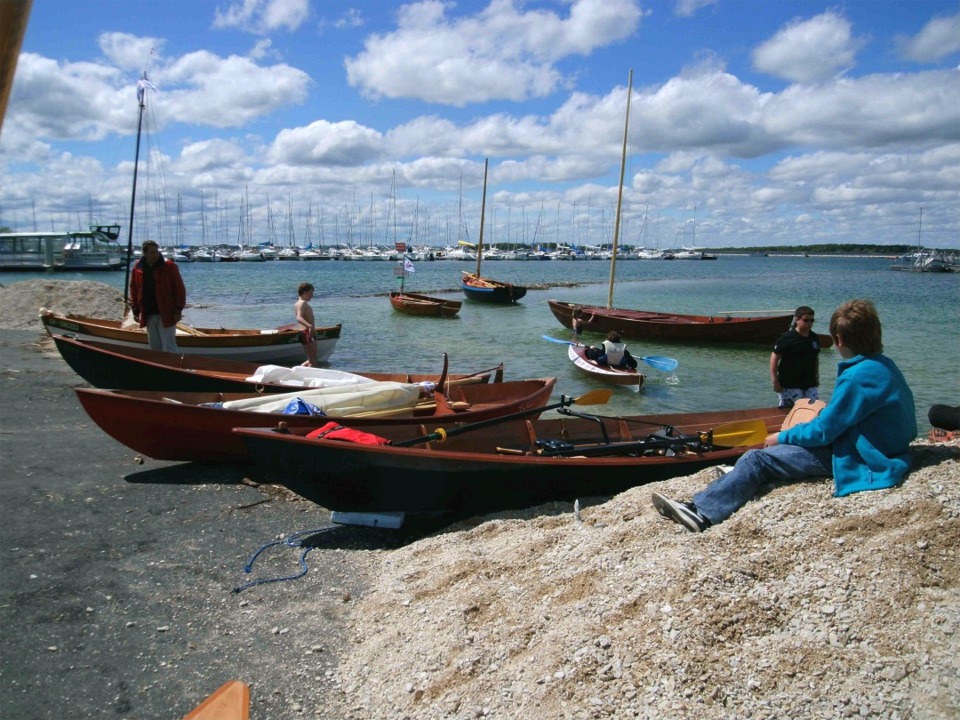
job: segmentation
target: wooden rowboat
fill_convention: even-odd
[[[202,405],[248,400],[257,395],[229,393],[192,393],[108,390],[75,388],[77,395],[86,412],[98,426],[117,441],[146,456],[162,460],[221,462],[241,462],[248,458],[241,438],[230,431],[236,427],[254,427],[272,424],[282,419],[289,427],[311,429],[330,421],[360,427],[375,424],[379,427],[412,426],[418,430],[421,423],[442,427],[479,421],[521,411],[533,410],[547,404],[555,385],[555,377],[497,383],[451,386],[447,395],[421,399],[415,406],[342,417],[331,411],[325,416],[267,414],[255,411]],[[264,396],[264,400],[287,396]]]
[[[456,316],[462,305],[461,301],[441,299],[417,293],[395,291],[390,293],[390,302],[393,308],[399,312],[411,315],[427,317],[440,317],[447,318]]]
[[[254,460],[262,469],[261,479],[283,485],[330,510],[345,513],[435,513],[474,514],[536,505],[545,502],[615,494],[641,484],[689,474],[710,466],[733,462],[748,448],[742,442],[760,443],[765,434],[779,429],[786,413],[775,407],[748,410],[621,417],[604,417],[575,413],[548,419],[508,419],[437,441],[404,447],[394,444],[412,440],[430,426],[365,426],[365,431],[389,440],[393,445],[365,445],[338,440],[306,438],[306,429],[237,428]],[[733,447],[716,446],[713,432],[734,426],[738,429],[721,433]]]
[[[205,355],[230,360],[291,365],[306,361],[306,354],[301,343],[301,331],[296,324],[265,330],[191,327],[180,322],[178,326],[177,342],[179,353]],[[47,332],[52,336],[70,334],[80,339],[101,341],[127,347],[149,348],[146,331],[139,328],[125,328],[121,321],[70,314],[64,315],[41,309],[40,317]],[[341,325],[316,328],[318,362],[326,362],[333,352],[341,331]]]
[[[603,307],[548,300],[550,310],[561,324],[572,330],[574,308],[580,308],[582,329],[605,334],[612,330],[625,337],[674,342],[715,342],[760,344],[772,346],[780,336],[789,329],[793,317],[792,313],[760,316],[739,316],[732,314],[705,316]],[[819,335],[820,345],[824,348],[833,345],[829,335]]]
[[[274,373],[257,364],[196,355],[186,355],[77,339],[64,335],[56,335],[53,340],[62,357],[75,372],[93,387],[132,390],[285,393],[295,389],[289,380],[268,381]],[[452,385],[482,383],[490,381],[501,382],[503,375],[503,365],[472,373],[447,373],[447,357],[445,353],[443,370],[439,375],[398,372],[355,372],[373,380],[417,383],[433,381],[442,392]],[[319,368],[303,368],[293,367],[287,375],[307,377],[337,372]]]
[[[645,376],[636,369],[603,365],[587,358],[585,352],[587,346],[580,344],[570,344],[568,348],[568,357],[580,371],[598,380],[611,384],[635,386],[638,392],[644,384]]]

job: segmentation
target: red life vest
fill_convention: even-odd
[[[338,440],[365,445],[384,445],[389,444],[389,440],[385,438],[358,430],[347,428],[335,422],[329,422],[329,423],[308,433],[306,437],[313,439],[327,439]]]

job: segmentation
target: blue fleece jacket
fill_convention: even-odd
[[[855,492],[892,487],[900,483],[910,468],[909,444],[917,435],[916,413],[913,395],[900,371],[892,360],[880,354],[869,356],[859,355],[838,363],[838,379],[829,403],[815,419],[778,433],[778,442],[806,447],[832,445],[832,462],[836,497],[844,496]]]

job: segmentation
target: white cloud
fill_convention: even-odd
[[[705,7],[718,5],[720,0],[676,0],[674,14],[680,17],[691,17],[696,14],[699,10]]]
[[[827,12],[807,20],[795,20],[777,33],[774,37],[757,47],[752,54],[753,66],[760,71],[799,83],[815,83],[827,80],[854,66],[856,53],[864,42],[852,37],[850,23],[843,17],[833,12]]]
[[[135,36],[127,33],[113,32],[100,35],[98,43],[102,52],[111,63],[122,69],[141,72],[145,70],[149,71],[153,65],[162,61],[162,52],[167,40],[159,38]]]
[[[99,141],[112,134],[128,135],[136,130],[136,79],[140,72],[123,72],[124,68],[89,62],[59,62],[30,53],[23,53],[18,62],[16,81],[4,126],[4,138],[21,133],[42,140]],[[174,122],[220,127],[237,127],[289,104],[304,102],[311,82],[308,74],[284,64],[262,66],[248,58],[235,56],[219,57],[208,52],[195,52],[170,61],[155,55],[157,64],[148,75],[158,91],[148,96],[148,102],[159,129]],[[163,44],[152,38],[140,43],[137,38],[115,34],[105,39],[101,46],[113,48],[121,58],[134,57],[123,48],[141,48]]]
[[[924,148],[956,139],[960,110],[960,85],[952,71],[932,71],[913,75],[873,75],[854,80],[843,80],[824,86],[793,86],[768,100],[763,109],[762,123],[766,131],[777,139],[781,147],[803,146],[857,150],[864,149],[881,150],[891,147],[905,149],[909,147]]]
[[[176,162],[176,171],[190,173],[209,172],[224,166],[232,166],[248,160],[244,151],[237,143],[220,139],[214,139],[191,143],[183,148],[179,157]]]
[[[359,167],[382,154],[382,135],[376,131],[352,121],[333,123],[325,121],[317,121],[305,127],[283,130],[277,136],[269,153],[270,161],[293,165],[308,165],[315,164]]]
[[[178,121],[218,127],[239,127],[256,118],[268,114],[286,104],[304,102],[311,81],[304,72],[285,64],[277,64],[265,67],[257,64],[249,58],[236,56],[222,58],[205,51],[188,53],[153,75],[154,82],[163,93],[168,116]]]
[[[642,14],[635,0],[573,0],[566,19],[545,10],[520,11],[511,0],[494,0],[479,14],[448,20],[445,5],[438,0],[425,0],[400,8],[396,32],[369,36],[361,53],[345,61],[349,83],[370,96],[403,97],[458,106],[498,99],[520,101],[530,97],[542,97],[556,90],[565,80],[553,63],[570,55],[586,55],[601,47],[624,40],[636,30]]]
[[[362,27],[365,23],[361,12],[355,8],[350,8],[341,15],[333,24],[338,29],[342,29]]]
[[[110,133],[130,131],[130,119],[136,100],[134,79],[121,91],[123,74],[115,68],[96,63],[61,63],[30,53],[22,53],[18,62],[16,78],[4,126],[4,138],[11,131],[22,131],[39,139],[94,141],[101,140]],[[124,113],[124,102],[130,112]]]
[[[938,17],[931,20],[926,24],[918,35],[911,37],[901,36],[897,38],[898,51],[901,57],[917,62],[932,62],[943,58],[960,50],[960,13],[950,17]]]
[[[243,0],[229,4],[225,9],[216,8],[213,25],[217,29],[234,28],[257,34],[265,34],[283,29],[291,32],[296,30],[305,22],[309,15],[309,0]]]
[[[724,72],[711,71],[703,73],[674,78],[655,90],[641,96],[635,106],[637,141],[646,150],[703,148],[712,152],[726,152],[741,157],[758,156],[774,148],[779,144],[776,138],[770,137],[762,122],[762,111],[770,96]]]

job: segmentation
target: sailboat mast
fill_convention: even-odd
[[[146,87],[149,85],[145,71],[142,81],[138,83],[138,97],[139,111],[132,188],[129,219],[128,234],[127,256],[128,266],[133,252],[133,231],[135,204],[142,128],[142,122],[145,106]],[[125,275],[125,281],[123,298],[126,305],[130,305],[128,296],[129,288],[129,266]]]
[[[484,231],[485,211],[485,204],[487,184],[488,164],[488,158],[485,158],[484,171],[483,191],[482,196],[480,224],[477,258],[476,276],[479,281],[480,278],[480,272],[482,256]]]
[[[919,253],[922,247],[921,239],[922,227],[922,217],[923,209],[921,206],[920,211],[920,217],[918,227],[918,238],[917,247]]]
[[[607,308],[613,308],[613,292],[616,262],[621,221],[622,199],[625,172],[626,156],[629,127],[630,104],[632,92],[632,68],[628,77],[628,85],[625,123],[624,128],[618,193],[613,241],[609,284],[607,304]]]

